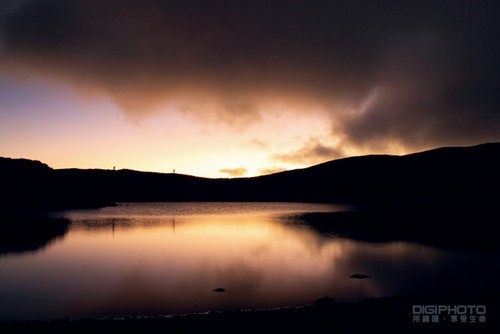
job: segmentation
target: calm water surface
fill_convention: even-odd
[[[406,242],[372,243],[351,240],[323,234],[295,222],[293,215],[304,212],[338,211],[345,208],[333,205],[290,203],[132,203],[103,209],[70,211],[58,213],[72,222],[65,236],[54,239],[41,249],[31,252],[0,254],[0,319],[34,319],[98,317],[137,315],[157,315],[237,308],[260,308],[310,304],[320,297],[329,296],[339,300],[347,300],[440,289],[496,285],[495,275],[488,275],[494,267],[497,272],[500,262],[498,256],[468,253],[453,253],[426,246]],[[373,278],[361,280],[348,278],[353,273],[369,274]],[[227,289],[222,293],[212,292],[216,288]]]

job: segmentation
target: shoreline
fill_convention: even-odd
[[[474,206],[466,207],[453,205],[439,206],[419,206],[400,207],[361,208],[350,211],[305,213],[296,215],[294,222],[300,225],[309,226],[320,233],[362,241],[375,242],[406,241],[418,243],[444,249],[498,253],[500,249],[495,228],[500,213],[494,206]]]
[[[323,331],[340,332],[353,332],[382,330],[386,333],[416,332],[432,330],[436,331],[471,332],[499,332],[500,289],[489,290],[473,289],[472,290],[452,291],[402,295],[373,298],[352,302],[339,302],[327,297],[319,299],[312,304],[298,307],[286,307],[275,309],[262,309],[213,311],[201,314],[177,314],[165,316],[134,316],[119,318],[92,318],[75,320],[59,319],[45,321],[35,320],[31,321],[19,320],[0,321],[0,332],[31,333],[36,332],[67,333],[81,333],[97,330],[109,330],[121,332],[155,333],[159,331],[188,332],[212,331],[238,333],[251,333],[268,328],[279,328],[281,332],[298,333]],[[466,305],[470,311],[474,305],[485,305],[484,321],[480,322],[477,314],[467,311],[467,322],[462,322],[459,317],[454,323],[445,312],[439,315],[437,323],[431,320],[427,322],[421,313],[421,307],[426,305]]]

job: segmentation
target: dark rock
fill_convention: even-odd
[[[364,279],[370,278],[371,277],[370,275],[362,274],[353,274],[349,276],[349,278]]]

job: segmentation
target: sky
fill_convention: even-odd
[[[500,2],[487,0],[393,1],[351,0],[347,1],[207,0],[0,0],[0,156],[39,160],[54,168],[126,168],[147,171],[180,173],[208,177],[252,176],[305,167],[343,157],[368,154],[404,154],[445,146],[465,146],[500,140]]]

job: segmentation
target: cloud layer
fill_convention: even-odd
[[[243,176],[247,173],[247,169],[243,167],[237,167],[239,168],[234,168],[230,169],[230,168],[221,169],[220,168],[219,173],[226,174],[231,177],[239,177]]]
[[[269,105],[282,105],[284,110],[299,108],[304,113],[320,110],[328,114],[335,145],[304,143],[303,155],[308,148],[315,155],[335,156],[346,147],[381,150],[393,145],[414,149],[440,145],[471,144],[483,141],[500,140],[500,40],[498,32],[499,5],[497,1],[375,1],[361,0],[339,1],[280,1],[128,0],[116,2],[93,0],[7,0],[0,6],[0,72],[15,76],[49,78],[67,83],[86,94],[103,94],[111,97],[124,112],[133,117],[141,117],[170,104],[205,121],[210,120],[238,126],[258,121]]]

